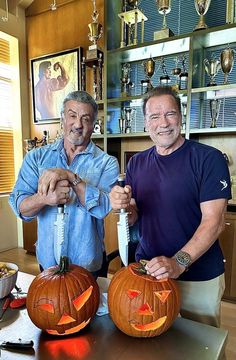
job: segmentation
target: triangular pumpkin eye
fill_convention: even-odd
[[[154,293],[159,299],[162,303],[165,303],[168,297],[171,292],[171,290],[164,290],[155,292]]]
[[[57,324],[57,325],[61,325],[70,323],[76,321],[75,319],[70,316],[66,314],[63,314],[61,317],[61,318]]]
[[[141,293],[141,291],[130,289],[127,290],[127,295],[131,300],[136,297],[140,295]]]
[[[135,312],[139,315],[145,316],[146,315],[153,315],[153,311],[152,311],[150,306],[147,302],[146,304],[144,304]]]
[[[48,299],[48,303],[46,299],[41,299],[36,305],[36,307],[42,310],[50,313],[54,313],[54,308],[53,303],[49,300]]]
[[[82,307],[87,301],[91,295],[91,294],[93,290],[93,286],[91,286],[81,294],[78,297],[73,300],[72,301],[73,305],[74,305],[76,310],[79,311]]]

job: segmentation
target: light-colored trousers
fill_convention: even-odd
[[[180,315],[185,318],[217,327],[220,327],[220,313],[221,299],[223,295],[225,287],[225,280],[224,273],[218,277],[207,281],[177,281],[180,290],[181,296],[181,306]]]

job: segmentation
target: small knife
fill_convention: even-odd
[[[0,348],[3,349],[29,349],[33,348],[34,344],[34,342],[32,340],[28,341],[23,341],[25,342],[18,340],[20,341],[13,341],[15,342],[9,341],[4,341],[1,343],[0,344]]]
[[[128,213],[125,209],[121,209],[119,213],[119,220],[117,224],[118,236],[118,244],[120,256],[123,264],[126,266],[128,265],[128,244],[130,240],[129,228],[128,221]],[[118,185],[124,187],[125,185],[125,176],[124,174],[120,174],[118,178]]]

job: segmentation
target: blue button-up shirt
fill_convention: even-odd
[[[63,140],[59,140],[53,144],[38,148],[27,153],[25,157],[14,188],[9,198],[9,202],[17,216],[25,221],[29,221],[34,218],[20,215],[19,206],[23,199],[36,193],[38,189],[38,181],[44,170],[51,168],[61,168],[68,169],[77,174],[86,183],[85,196],[85,205],[83,206],[74,192],[71,188],[71,199],[69,203],[65,205],[65,239],[62,248],[61,255],[67,255],[72,263],[77,264],[86,268],[90,271],[96,271],[101,268],[102,262],[102,254],[104,250],[104,225],[103,218],[108,214],[111,209],[109,199],[109,192],[116,182],[119,174],[119,166],[115,157],[110,156],[99,148],[91,141],[84,151],[76,155],[70,165],[67,164],[67,158],[63,144]],[[45,268],[57,264],[54,255],[55,227],[55,223],[57,216],[57,206],[46,206],[37,214],[38,230],[38,234],[36,246],[36,254],[38,262]]]

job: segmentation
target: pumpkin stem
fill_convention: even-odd
[[[142,260],[142,258],[139,262],[139,267],[135,268],[135,270],[141,274],[146,274],[147,272],[145,268],[145,266],[147,262],[146,260]]]
[[[61,256],[60,261],[59,268],[56,272],[56,273],[60,273],[62,274],[68,271],[69,271],[69,258],[66,256]]]

